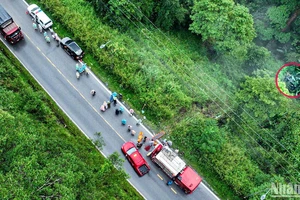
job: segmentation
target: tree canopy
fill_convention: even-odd
[[[201,36],[202,41],[214,46],[218,50],[222,51],[231,50],[240,45],[246,45],[250,43],[256,35],[253,25],[253,21],[252,17],[247,8],[239,4],[235,4],[233,0],[202,0],[200,1],[196,0],[192,10],[191,18],[193,23],[190,26],[190,30],[195,33]]]

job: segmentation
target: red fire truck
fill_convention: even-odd
[[[158,144],[155,148],[150,155],[151,156],[151,160],[159,166],[165,173],[170,178],[181,188],[183,189],[186,194],[191,194],[198,186],[201,183],[202,179],[190,166],[187,166],[185,162],[174,152],[167,146],[163,146],[162,144]]]

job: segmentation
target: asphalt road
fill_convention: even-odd
[[[32,22],[30,16],[25,14],[27,6],[22,0],[1,0],[1,5],[8,11],[15,21],[22,29],[26,39],[13,46],[4,41],[9,48],[32,75],[59,106],[82,131],[86,136],[92,139],[96,139],[95,132],[101,132],[106,145],[104,147],[102,153],[107,156],[116,151],[125,159],[120,149],[122,145],[125,141],[131,141],[136,142],[137,136],[131,136],[127,131],[127,127],[121,126],[121,119],[125,118],[128,124],[133,125],[133,129],[138,133],[142,130],[146,136],[150,137],[150,132],[143,126],[136,126],[136,118],[129,116],[128,111],[118,116],[115,115],[113,106],[105,112],[100,112],[99,108],[104,101],[109,99],[111,93],[92,73],[88,76],[82,75],[78,81],[75,75],[75,66],[76,62],[69,57],[61,48],[57,48],[53,39],[50,44],[46,43],[42,34],[32,28]],[[147,158],[146,159],[151,167],[150,173],[140,178],[135,172],[126,160],[124,164],[124,169],[130,176],[129,182],[143,195],[145,199],[154,199],[158,200],[163,199],[193,199],[198,200],[203,199],[207,200],[214,199],[218,199],[202,182],[192,195],[185,195],[181,189],[175,185],[170,186],[166,186],[167,176]],[[93,89],[97,90],[96,96],[92,97],[89,92]],[[146,151],[142,148],[140,151],[146,157]],[[119,101],[117,107],[120,107]],[[1,37],[2,42],[4,37]],[[66,36],[60,36],[61,38]]]

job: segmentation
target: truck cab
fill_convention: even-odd
[[[12,44],[16,43],[24,38],[24,37],[21,31],[21,28],[19,27],[14,23],[11,24],[2,30],[4,34],[2,35],[4,35],[4,39],[11,43]]]
[[[179,187],[183,189],[186,194],[191,194],[198,186],[202,181],[202,179],[191,167],[187,166],[180,174],[178,174],[174,181]]]

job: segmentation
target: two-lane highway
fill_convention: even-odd
[[[27,6],[22,0],[1,0],[1,4],[10,14],[21,28],[25,36],[25,40],[13,46],[4,41],[10,49],[32,75],[60,107],[69,117],[82,131],[86,136],[92,139],[96,139],[94,133],[101,132],[106,145],[104,147],[102,153],[107,156],[116,151],[123,156],[120,150],[122,144],[126,141],[131,141],[136,142],[137,136],[132,136],[127,132],[127,128],[121,125],[121,119],[126,118],[128,124],[132,124],[137,133],[142,130],[149,138],[151,133],[142,126],[135,126],[136,118],[129,116],[128,112],[116,116],[114,112],[114,106],[105,112],[100,112],[99,108],[104,101],[109,99],[111,93],[92,73],[88,76],[82,75],[78,81],[75,75],[75,66],[76,62],[69,57],[62,49],[56,47],[56,43],[52,40],[50,44],[46,43],[42,34],[32,28],[32,22],[30,16],[25,14]],[[130,176],[129,182],[147,199],[219,199],[202,183],[192,195],[185,195],[176,185],[166,186],[167,178],[162,171],[155,166],[148,158],[146,158],[151,168],[151,172],[140,179],[126,160],[123,167]],[[97,90],[96,96],[92,97],[89,92],[93,89]],[[142,148],[141,153],[145,156],[147,152]],[[61,38],[66,36],[60,36]]]

